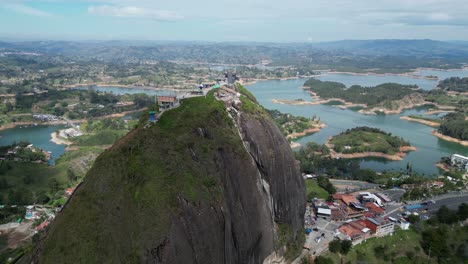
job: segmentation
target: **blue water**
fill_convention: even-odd
[[[464,77],[468,77],[468,69],[464,68],[466,69],[460,70],[447,70],[449,71],[441,70],[421,70],[414,73],[415,75],[426,76],[436,76],[441,80],[452,77],[458,77],[462,78]]]
[[[58,145],[50,141],[51,139],[51,134],[56,131],[65,128],[65,126],[34,126],[30,127],[26,127],[22,128],[18,127],[1,131],[0,132],[0,146],[10,145],[15,142],[28,141],[36,147],[38,147],[46,151],[52,152],[51,160],[54,160],[61,156],[65,151],[65,145]]]
[[[449,156],[453,153],[459,153],[464,155],[468,155],[468,148],[458,144],[441,140],[431,134],[432,128],[422,124],[400,120],[399,117],[412,114],[422,114],[426,111],[424,107],[405,111],[398,115],[364,115],[352,110],[342,110],[336,107],[324,105],[306,105],[298,106],[272,103],[272,99],[291,99],[289,100],[302,99],[308,101],[312,101],[310,95],[301,88],[307,79],[296,79],[281,81],[277,80],[269,81],[261,81],[245,87],[252,92],[263,106],[269,109],[276,109],[282,112],[289,113],[296,115],[310,117],[316,115],[328,126],[319,132],[299,139],[296,141],[304,145],[308,142],[324,143],[328,137],[336,135],[347,129],[359,126],[366,126],[379,128],[383,130],[402,137],[407,140],[419,150],[411,152],[405,157],[403,161],[388,161],[381,159],[363,159],[361,163],[362,167],[373,169],[377,171],[390,170],[399,170],[405,168],[407,163],[410,162],[415,170],[426,175],[431,175],[437,173],[438,169],[434,165],[444,156]]]
[[[424,90],[430,90],[436,87],[439,81],[451,77],[468,77],[468,69],[462,69],[458,70],[451,70],[447,71],[441,70],[423,70],[413,73],[414,75],[423,76],[437,76],[440,80],[419,79],[401,75],[375,75],[371,74],[367,75],[358,75],[339,73],[329,73],[315,78],[324,81],[332,81],[344,83],[348,88],[353,85],[370,86],[375,86],[380,84],[389,82],[407,85],[416,85]]]
[[[424,90],[430,90],[436,87],[438,83],[438,80],[434,80],[411,78],[406,76],[394,75],[357,75],[338,73],[330,73],[325,75],[323,75],[316,78],[322,81],[333,81],[342,83],[349,87],[353,85],[359,85],[367,87],[372,86],[376,86],[380,84],[391,82],[396,83],[407,85],[416,85],[420,88]]]
[[[310,95],[301,88],[307,79],[295,79],[283,81],[276,80],[268,81],[262,81],[246,86],[257,98],[262,105],[270,109],[277,109],[283,112],[309,117],[316,115],[328,126],[319,132],[296,140],[303,145],[310,142],[324,143],[328,137],[338,134],[344,130],[358,126],[367,126],[376,127],[402,137],[418,148],[418,151],[411,152],[401,161],[388,161],[380,159],[363,159],[361,165],[365,168],[370,168],[378,171],[385,170],[398,170],[406,167],[407,162],[411,163],[414,169],[427,175],[438,173],[434,165],[442,157],[457,153],[468,156],[468,148],[455,143],[443,141],[431,135],[432,128],[422,124],[400,120],[400,116],[412,114],[421,114],[425,112],[425,107],[406,111],[399,115],[363,115],[351,110],[342,110],[336,107],[323,105],[309,105],[299,106],[275,104],[270,100],[275,99],[287,99],[291,100],[300,99],[311,101]],[[63,126],[38,126],[25,128],[14,128],[0,132],[0,145],[8,145],[16,141],[26,140],[47,151],[51,151],[54,160],[64,153],[65,146],[56,144],[50,141],[50,133],[63,128]],[[374,86],[382,83],[393,82],[404,84],[415,84],[424,89],[431,89],[435,87],[438,81],[412,78],[403,76],[384,75],[386,76],[374,75],[329,74],[318,78],[322,80],[341,82],[348,86],[356,84],[364,86]],[[170,90],[150,90],[137,87],[129,88],[107,86],[105,87],[93,87],[95,90],[120,94],[145,93],[151,95],[176,95],[183,93]],[[425,70],[414,74],[425,76],[434,75],[442,79],[455,76],[468,77],[468,70],[443,71]],[[78,89],[89,89],[82,87]]]

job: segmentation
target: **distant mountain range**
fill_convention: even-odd
[[[468,56],[468,42],[460,41],[448,42],[425,39],[421,40],[399,40],[385,39],[383,40],[346,40],[313,44],[311,46],[327,50],[346,51],[354,54],[375,55],[394,55],[417,56],[439,56],[443,57],[448,56]]]
[[[163,61],[178,60],[189,62],[222,63],[227,64],[256,64],[264,60],[272,61],[275,66],[295,65],[300,66],[315,64],[330,68],[334,68],[339,66],[364,68],[391,68],[406,69],[416,67],[453,67],[468,62],[468,42],[462,41],[445,42],[426,39],[420,40],[347,40],[318,43],[227,43],[152,41],[125,41],[121,40],[111,41],[34,41],[12,42],[0,42],[0,51],[20,51],[35,52],[51,56],[62,56],[77,59],[92,59],[101,61],[138,62],[149,60]]]

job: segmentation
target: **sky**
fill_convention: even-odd
[[[461,40],[468,41],[468,5],[465,0],[100,0],[0,0],[0,40],[14,39],[21,40],[163,40],[186,41],[210,41],[227,42],[231,41],[280,42],[316,42],[349,39],[416,39]]]

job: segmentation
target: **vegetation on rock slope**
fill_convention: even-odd
[[[192,243],[181,238],[179,242],[168,240],[170,231],[178,221],[189,221],[191,226],[183,227],[194,233],[186,236],[196,235],[197,242],[192,249],[195,254],[220,245],[213,245],[219,233],[229,236],[232,231],[235,240],[242,239],[242,244],[222,239],[226,243],[235,243],[233,251],[240,250],[240,258],[264,256],[265,252],[243,252],[265,246],[248,244],[265,239],[260,232],[263,228],[262,224],[267,225],[269,214],[257,213],[265,209],[263,201],[261,209],[249,205],[259,203],[253,199],[264,194],[255,194],[255,176],[258,172],[222,102],[215,99],[211,92],[205,97],[185,99],[179,107],[165,112],[156,124],[148,124],[143,120],[137,129],[133,130],[98,158],[82,184],[63,212],[51,227],[44,241],[39,248],[41,263],[61,263],[72,262],[95,263],[103,260],[113,263],[133,263],[161,257],[153,248],[161,248],[168,243]],[[263,108],[257,105],[255,100],[242,96],[248,114],[260,118],[259,113]],[[218,226],[217,219],[203,217],[203,208],[208,208],[213,217],[232,221],[228,227]],[[284,232],[282,239],[291,249],[291,239],[294,229],[287,223],[278,223],[292,232]],[[195,257],[203,259],[213,259],[217,252],[210,250],[211,254]],[[228,257],[221,242],[223,248],[221,258]],[[243,166],[242,176],[235,170]],[[227,235],[224,228],[232,229]],[[205,226],[210,220],[214,225]],[[197,220],[205,223],[194,224]],[[248,199],[248,204],[241,200]]]

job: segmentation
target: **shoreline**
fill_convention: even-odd
[[[433,127],[439,127],[440,125],[440,123],[430,121],[421,119],[413,118],[412,118],[408,116],[404,116],[400,117],[401,120],[405,120],[407,121],[420,123],[426,125]]]
[[[319,126],[314,126],[307,128],[302,132],[297,132],[289,134],[285,137],[288,139],[295,139],[306,136],[307,135],[318,132],[322,129],[326,127],[326,125],[322,123],[323,124],[317,125]]]
[[[39,126],[50,126],[67,125],[67,122],[63,120],[57,120],[59,121],[41,122],[28,121],[26,122],[17,122],[6,124],[0,127],[0,131],[11,129],[15,128],[19,126],[34,126],[36,123],[38,127]]]
[[[400,161],[407,155],[406,152],[412,151],[416,151],[417,149],[413,146],[403,146],[405,147],[400,147],[400,151],[396,154],[391,155],[380,152],[371,152],[351,153],[347,154],[341,153],[336,152],[335,150],[331,149],[330,156],[333,158],[342,158],[346,159],[363,158],[373,157],[384,158],[393,161]]]
[[[326,140],[325,144],[330,150],[330,157],[336,159],[342,158],[347,159],[364,158],[373,157],[384,158],[393,161],[401,161],[407,154],[407,152],[413,151],[417,151],[417,148],[413,146],[403,146],[399,148],[399,152],[395,154],[391,155],[380,152],[367,151],[369,152],[346,153],[341,153],[337,152],[333,149],[334,145],[329,142],[334,138],[332,137],[331,137]]]
[[[333,150],[330,154],[331,157],[337,159],[342,158],[347,159],[364,158],[375,157],[384,158],[393,161],[400,161],[404,159],[401,156],[397,155],[391,155],[379,152],[372,152],[352,153],[348,154],[338,153],[334,151]]]
[[[435,166],[440,169],[446,172],[450,172],[450,169],[446,167],[447,166],[443,164],[439,162],[440,163],[436,163]]]
[[[0,127],[0,131],[6,130],[18,127],[19,126],[32,126],[36,124],[39,126],[49,126],[68,125],[68,122],[64,120],[56,120],[58,121],[40,122],[29,121],[25,122],[18,122],[6,124]],[[142,112],[148,109],[149,108],[144,108],[126,111],[124,111],[120,113],[116,113],[108,115],[100,116],[92,118],[98,120],[99,120],[111,118],[119,118],[132,113]],[[75,119],[73,120],[69,120],[73,123],[82,123],[87,122],[87,119]]]
[[[468,141],[466,141],[458,139],[448,136],[444,135],[440,133],[433,129],[432,134],[440,139],[451,142],[457,143],[463,146],[468,146]]]
[[[430,115],[442,113],[453,113],[456,111],[452,110],[430,110],[432,111],[428,111],[423,114],[426,115]]]
[[[298,148],[302,146],[300,143],[296,142],[291,142],[290,144],[290,148],[293,149]]]
[[[57,132],[50,133],[51,137],[50,141],[58,145],[64,145],[69,146],[73,144],[72,142],[65,139],[61,138],[57,135]]]

